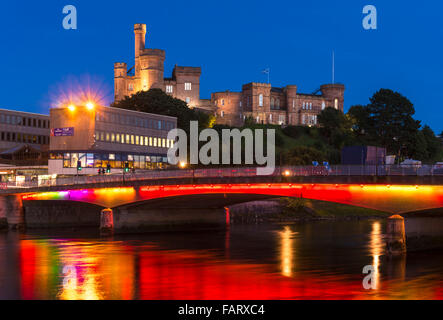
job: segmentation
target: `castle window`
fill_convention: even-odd
[[[185,89],[186,91],[190,91],[191,89],[191,83],[189,82],[185,82],[184,86],[185,84]]]
[[[292,109],[295,110],[295,99],[293,99],[292,102]]]
[[[263,96],[261,93],[259,96],[259,106],[262,107],[263,105]]]
[[[310,106],[311,111],[312,109],[312,102],[311,102],[309,108]]]
[[[221,104],[223,107],[224,103],[224,99],[221,100]]]
[[[186,103],[188,103],[189,105],[190,101],[190,97],[186,97]]]
[[[270,114],[269,117],[269,121],[272,122],[272,114]]]
[[[260,121],[260,119],[258,115],[256,118],[256,123],[259,123]]]
[[[239,107],[242,107],[242,101],[239,101]]]
[[[173,93],[173,86],[171,85],[166,85],[166,93]]]
[[[280,100],[278,99],[276,99],[276,108],[279,109],[280,109]]]
[[[271,108],[273,108],[275,103],[274,102],[274,98],[271,98],[270,104]]]
[[[334,101],[335,110],[336,109],[338,109],[338,101],[337,97]]]
[[[322,110],[326,109],[325,108],[325,103],[323,100],[322,105]]]
[[[224,118],[224,111],[222,110],[220,114],[222,118],[223,116]]]
[[[128,91],[132,91],[133,89],[133,84],[131,83],[129,84],[128,85]]]
[[[303,102],[302,110],[303,109],[305,109],[305,102]]]

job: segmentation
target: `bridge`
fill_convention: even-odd
[[[396,214],[424,210],[443,208],[443,172],[427,167],[379,166],[335,166],[328,168],[322,167],[278,167],[271,176],[257,176],[255,168],[223,168],[170,170],[150,171],[123,175],[86,176],[58,178],[40,185],[34,182],[6,186],[0,192],[0,218],[5,217],[10,225],[30,224],[56,210],[60,216],[66,215],[72,206],[81,205],[75,214],[80,221],[88,215],[82,212],[88,206],[96,211],[89,219],[93,220],[102,209],[111,208],[117,213],[122,222],[129,217],[128,209],[143,206],[155,211],[155,217],[170,215],[169,219],[187,218],[190,211],[202,210],[200,218],[209,219],[208,211],[217,212],[232,204],[279,197],[295,197],[333,202],[369,208]],[[140,223],[143,214],[139,211],[137,219],[132,223]],[[226,217],[221,213],[217,213],[217,222]],[[173,209],[174,213],[165,213],[167,209]],[[180,211],[185,213],[178,217]]]

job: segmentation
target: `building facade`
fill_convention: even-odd
[[[171,78],[164,78],[164,70],[165,50],[145,48],[146,24],[134,24],[135,39],[135,59],[134,66],[129,69],[126,63],[120,62],[114,64],[114,79],[115,101],[119,101],[137,92],[154,88],[159,88],[174,97],[187,102],[190,107],[196,107],[207,111],[217,116],[217,123],[235,126],[241,126],[247,117],[251,117],[256,123],[288,125],[303,125],[310,126],[317,125],[317,115],[328,106],[343,111],[345,86],[341,84],[324,84],[313,94],[299,93],[296,85],[288,85],[284,87],[273,87],[268,83],[258,83],[254,82],[243,85],[240,92],[225,91],[212,93],[210,100],[200,99],[200,83],[201,67],[191,67],[175,66]]]
[[[16,165],[39,164],[43,163],[47,161],[47,154],[49,146],[50,127],[48,115],[38,114],[26,112],[0,109],[0,162]]]
[[[114,64],[114,87],[115,101],[121,100],[128,96],[140,91],[146,91],[152,88],[157,88],[161,89],[169,95],[187,102],[190,107],[211,108],[209,100],[200,99],[200,83],[201,67],[175,66],[172,72],[172,77],[164,78],[164,69],[165,51],[160,49],[145,48],[146,28],[145,24],[134,24],[135,42],[135,57],[134,66],[129,69],[126,63],[120,62]]]
[[[167,149],[173,146],[173,141],[167,139],[167,134],[171,129],[176,128],[177,120],[173,117],[139,112],[109,107],[97,106],[90,108],[81,106],[62,108],[54,108],[50,110],[51,127],[50,148],[50,157],[48,161],[48,174],[77,174],[77,167],[79,160],[82,168],[79,174],[97,174],[99,168],[106,168],[109,164],[114,172],[122,172],[126,162],[133,169],[144,169],[161,168],[167,165]]]
[[[328,84],[322,85],[316,93],[310,94],[297,93],[297,85],[288,85],[282,88],[273,87],[267,83],[250,83],[242,86],[242,92],[234,92],[228,91],[212,93],[211,100],[216,108],[217,122],[233,126],[237,126],[242,125],[247,117],[251,117],[256,123],[287,125],[300,125],[313,126],[317,125],[317,116],[324,108],[331,107],[343,111],[344,97],[345,86],[341,84]]]

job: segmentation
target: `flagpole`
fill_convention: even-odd
[[[332,84],[336,83],[335,82],[335,54],[333,49],[332,54]]]

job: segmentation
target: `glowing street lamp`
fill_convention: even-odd
[[[185,168],[186,166],[186,162],[184,161],[180,161],[179,164],[180,169],[181,168]]]
[[[291,174],[292,173],[288,170],[285,170],[283,173],[284,176],[290,176]]]
[[[88,102],[86,105],[87,109],[89,110],[93,110],[95,106],[94,105],[92,102]]]
[[[74,110],[75,112],[75,106],[71,104],[68,106],[69,111],[73,112]]]

